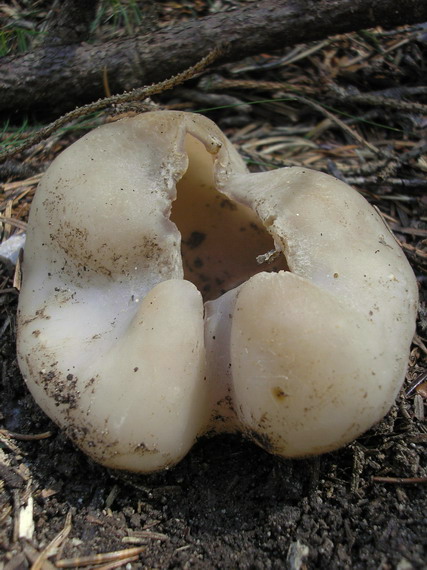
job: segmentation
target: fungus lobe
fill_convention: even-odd
[[[290,458],[320,453],[343,446],[381,419],[391,406],[403,380],[414,327],[417,302],[416,280],[404,255],[378,214],[355,190],[327,175],[303,168],[286,168],[251,175],[229,140],[210,119],[189,113],[163,111],[150,113],[99,127],[72,145],[55,160],[39,185],[30,215],[18,317],[18,360],[25,380],[39,405],[91,458],[110,467],[147,472],[173,465],[186,454],[198,437],[206,432],[240,431],[271,452]]]

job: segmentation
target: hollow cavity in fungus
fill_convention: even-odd
[[[293,167],[252,174],[222,131],[205,116],[164,110],[107,124],[85,135],[54,160],[37,189],[29,218],[18,312],[18,360],[24,379],[39,405],[93,459],[109,467],[147,473],[173,465],[183,458],[201,434],[238,430],[268,451],[289,458],[328,452],[346,444],[378,422],[389,410],[404,379],[417,309],[417,283],[407,259],[380,217],[358,192],[331,176],[304,168]]]
[[[185,279],[193,283],[201,293],[204,301],[213,300],[244,282],[259,272],[275,272],[288,269],[285,257],[280,251],[276,251],[273,239],[259,218],[252,209],[231,199],[216,189],[214,177],[214,164],[216,157],[207,151],[204,144],[192,135],[185,134],[185,151],[188,156],[188,168],[176,185],[177,198],[173,201],[170,220],[175,223],[181,235],[181,252]],[[269,261],[269,251],[274,253]]]

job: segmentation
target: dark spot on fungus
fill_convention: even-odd
[[[275,399],[281,401],[283,401],[287,396],[283,390],[279,387],[277,386],[273,388],[272,389],[272,393]]]
[[[190,249],[194,249],[198,247],[202,244],[206,237],[206,234],[198,231],[193,231],[190,236],[188,240],[187,239],[186,244]]]
[[[235,204],[228,199],[222,199],[220,203],[220,207],[223,208],[227,208],[232,211],[238,210],[237,209],[237,208],[236,204]]]

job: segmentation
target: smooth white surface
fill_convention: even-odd
[[[232,145],[213,123],[201,115],[167,111],[150,113],[102,126],[79,140],[54,161],[37,190],[29,219],[18,320],[18,360],[25,379],[39,405],[88,455],[107,466],[145,472],[171,466],[185,455],[198,436],[206,432],[239,430],[271,452],[293,457],[325,452],[349,442],[378,421],[391,406],[403,380],[415,323],[417,288],[414,274],[401,250],[377,213],[356,191],[332,177],[306,169],[290,168],[250,175]],[[170,219],[177,183],[186,174],[189,163],[207,168],[206,182],[228,197],[225,207],[237,208],[239,224],[245,222],[284,257],[290,270],[267,274],[261,265],[245,282],[203,306],[202,295],[184,276],[180,230]],[[230,246],[215,239],[216,264],[223,264]],[[202,262],[204,271],[209,271],[210,248],[206,246]],[[202,188],[204,176],[193,172],[191,177]],[[190,235],[194,217],[189,212],[185,222]],[[189,135],[204,143],[184,145]],[[214,159],[208,160],[199,153],[209,153]],[[192,208],[189,194],[185,208]]]

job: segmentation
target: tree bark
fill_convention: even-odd
[[[79,44],[63,46],[46,46],[37,48],[25,55],[4,58],[0,63],[0,110],[11,112],[27,109],[45,109],[58,113],[103,96],[103,74],[107,73],[109,86],[113,94],[165,79],[194,64],[219,44],[225,45],[226,53],[220,58],[219,63],[237,61],[246,56],[321,39],[331,35],[377,26],[386,28],[427,21],[427,1],[413,0],[263,0],[240,9],[219,13],[135,38],[128,38],[97,45]]]

